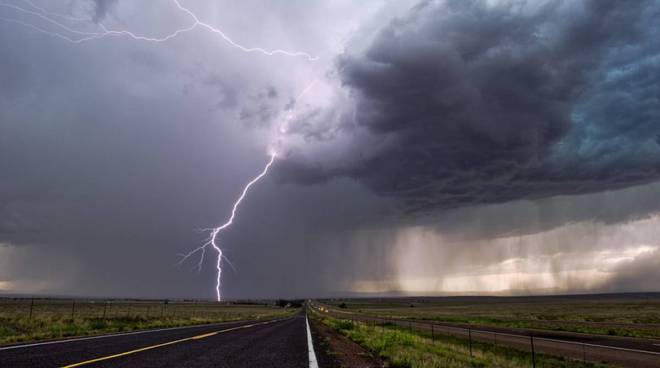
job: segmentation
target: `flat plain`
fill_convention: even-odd
[[[660,293],[633,293],[629,294],[610,294],[588,295],[511,297],[425,297],[345,299],[325,300],[328,304],[374,316],[453,323],[467,325],[561,331],[618,336],[646,338],[660,338]]]
[[[395,366],[408,367],[445,367],[480,366],[521,367],[533,365],[539,367],[660,367],[660,294],[627,294],[511,297],[420,297],[339,299],[323,300],[316,306],[314,315],[325,324],[383,358]]]
[[[38,298],[0,298],[0,345],[31,341],[133,331],[138,330],[184,326],[247,320],[255,321],[285,317],[295,313],[295,309],[278,307],[268,302],[251,304],[223,303],[200,301],[127,300],[123,299],[99,300]]]

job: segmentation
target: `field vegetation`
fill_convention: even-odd
[[[117,300],[102,301],[42,299],[6,299],[0,299],[0,345],[29,341],[139,330],[245,320],[259,320],[285,317],[294,314],[298,309],[279,307],[273,304],[234,304],[203,302],[188,302]]]
[[[426,333],[419,331],[411,331],[392,324],[377,326],[315,314],[321,322],[335,329],[342,334],[388,361],[391,367],[408,368],[453,367],[500,367],[504,368],[531,367],[532,357],[530,353],[484,343],[473,342],[471,349],[465,340],[448,336],[437,336],[433,339]],[[542,368],[567,367],[571,368],[606,367],[606,365],[586,363],[536,353],[535,359],[536,367]]]
[[[621,295],[534,297],[475,297],[429,298],[361,299],[331,301],[335,306],[375,316],[424,320],[475,325],[562,331],[646,338],[660,338],[660,294],[626,294]]]

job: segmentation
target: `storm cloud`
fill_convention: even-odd
[[[93,0],[93,18],[94,22],[99,22],[105,18],[109,10],[116,4],[118,0]]]
[[[24,0],[5,0],[15,7],[0,6],[0,243],[0,292],[143,297],[213,297],[214,261],[211,252],[197,274],[195,259],[177,266],[178,256],[203,243],[206,229],[225,221],[240,190],[268,162],[270,149],[279,153],[268,175],[250,189],[232,225],[219,240],[232,265],[223,272],[223,293],[227,298],[328,296],[367,292],[525,292],[547,288],[559,291],[652,290],[657,271],[660,194],[659,93],[660,44],[657,1],[580,1],[306,1],[268,2],[249,0],[230,4],[203,0],[181,0],[182,4],[241,44],[269,49],[302,50],[320,58],[315,63],[303,58],[244,53],[207,29],[196,28],[164,42],[148,42],[118,34],[77,44],[55,36],[82,37],[17,7],[30,7]],[[75,31],[98,32],[102,28],[162,38],[194,21],[170,1],[33,0],[35,4]]]
[[[365,139],[353,139],[354,154],[346,155],[346,161],[331,169],[319,162],[314,166],[289,167],[290,175],[301,180],[341,175],[356,178],[381,195],[404,200],[411,210],[429,210],[610,190],[654,181],[660,176],[660,147],[656,141],[660,130],[660,28],[655,20],[660,8],[656,1],[627,2],[594,0],[575,2],[549,1],[425,1],[381,28],[375,35],[358,33],[345,53],[337,57],[337,76],[352,97],[354,114],[338,123],[344,131],[363,131]]]

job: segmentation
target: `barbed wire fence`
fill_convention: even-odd
[[[535,368],[537,364],[537,355],[541,354],[562,357],[570,360],[583,362],[611,364],[624,367],[656,368],[660,367],[660,353],[656,352],[555,339],[535,336],[531,333],[524,335],[489,331],[477,328],[468,328],[423,321],[366,315],[361,313],[342,311],[323,305],[315,305],[313,307],[317,313],[323,314],[352,323],[362,323],[384,332],[388,326],[394,326],[430,339],[434,343],[444,337],[458,338],[467,342],[469,354],[474,356],[474,343],[491,345],[519,350],[530,354],[530,366]]]
[[[244,314],[251,305],[257,308],[270,307],[277,308],[273,305],[265,303],[242,304],[224,303],[202,300],[185,301],[175,300],[87,299],[22,298],[5,298],[0,300],[0,318],[49,319],[68,319],[72,320],[86,318],[157,318],[175,317],[186,318],[216,318],[229,317],[234,314]]]

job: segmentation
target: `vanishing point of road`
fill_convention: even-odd
[[[316,360],[305,314],[301,313],[289,318],[270,321],[248,321],[155,330],[151,330],[120,334],[78,338],[64,340],[0,347],[0,366],[16,368],[27,367],[227,367],[252,367],[317,368]]]

